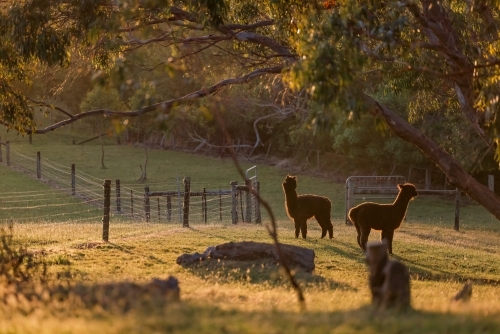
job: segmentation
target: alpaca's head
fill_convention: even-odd
[[[402,195],[411,200],[418,195],[417,192],[416,188],[413,184],[407,183],[403,184],[398,184],[397,186],[400,191],[401,195]]]
[[[295,190],[297,187],[297,183],[296,176],[287,175],[286,179],[285,180],[282,185],[285,190]]]

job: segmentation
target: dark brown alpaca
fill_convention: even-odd
[[[417,196],[416,187],[412,184],[407,183],[398,185],[399,193],[393,204],[380,204],[369,202],[360,204],[349,211],[349,217],[356,227],[357,233],[357,242],[362,249],[366,252],[366,245],[371,229],[381,230],[381,239],[387,239],[389,253],[392,254],[392,244],[394,232],[401,224],[405,216],[410,200]]]
[[[328,198],[321,196],[308,194],[299,196],[296,191],[297,185],[297,180],[295,176],[288,175],[282,185],[285,193],[285,206],[289,217],[294,220],[295,226],[295,235],[297,239],[299,235],[300,230],[303,238],[306,239],[307,229],[307,219],[314,217],[322,228],[322,237],[323,239],[328,231],[331,240],[333,237],[333,226],[330,219],[331,209],[331,202]]]

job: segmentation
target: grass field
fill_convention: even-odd
[[[280,242],[311,248],[315,251],[316,270],[311,274],[298,272],[297,277],[306,297],[306,311],[300,312],[295,293],[277,268],[230,263],[203,264],[195,268],[184,268],[176,264],[175,259],[183,253],[203,252],[207,247],[231,241],[270,241],[264,226],[269,220],[264,218],[263,225],[245,224],[194,224],[188,229],[178,225],[144,224],[116,220],[111,222],[110,243],[100,242],[99,220],[88,222],[92,227],[84,239],[89,247],[82,246],[82,237],[76,228],[82,224],[52,224],[44,221],[37,230],[38,236],[60,240],[45,246],[34,246],[31,250],[44,252],[51,273],[60,276],[69,270],[72,282],[88,284],[129,280],[143,284],[155,277],[165,278],[172,274],[180,280],[181,302],[159,306],[152,304],[123,313],[73,307],[55,311],[49,307],[29,314],[0,315],[0,332],[13,333],[164,333],[465,333],[498,333],[500,326],[500,224],[481,208],[466,199],[461,209],[461,231],[453,231],[454,204],[451,198],[419,197],[410,203],[407,220],[394,236],[394,258],[403,262],[411,269],[412,310],[406,313],[376,312],[371,308],[364,257],[356,244],[354,227],[343,224],[344,190],[343,185],[303,175],[299,176],[299,193],[314,193],[328,196],[333,202],[334,240],[319,240],[319,225],[311,221],[307,240],[294,239],[292,222],[285,215],[281,183],[288,172],[271,166],[257,165],[262,195],[270,203],[278,218]],[[99,178],[120,178],[123,183],[135,184],[140,171],[137,165],[143,158],[143,149],[109,144],[105,147],[107,169],[100,169],[100,148],[97,144],[74,148],[69,136],[60,135],[35,137],[33,145],[29,145],[26,138],[10,137],[16,149],[27,155],[41,150],[43,156],[64,165],[75,163],[78,169]],[[230,160],[218,159],[171,151],[151,151],[148,169],[149,183],[163,185],[176,176],[189,176],[197,183],[209,185],[227,184],[232,180],[241,180]],[[48,186],[0,165],[0,197],[4,193],[46,190]],[[474,282],[472,300],[468,303],[450,302],[453,296],[468,278]],[[372,233],[370,240],[379,239],[379,233]],[[22,239],[22,230],[18,230],[18,238]],[[245,169],[253,164],[243,163]]]

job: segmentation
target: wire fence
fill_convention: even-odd
[[[103,180],[71,166],[66,166],[54,161],[25,153],[10,145],[10,167],[31,177],[34,182],[42,182],[49,186],[42,190],[20,192],[0,190],[0,222],[2,226],[13,223],[15,232],[28,246],[79,242],[83,243],[100,240],[103,232]],[[159,183],[140,184],[134,183],[122,183],[118,180],[111,181],[110,230],[110,239],[161,231],[173,226],[183,226],[185,215],[189,213],[189,224],[229,224],[237,222],[260,222],[260,212],[258,202],[254,196],[248,196],[245,186],[236,186],[231,193],[230,185],[212,185],[199,181],[190,183],[189,197],[186,210],[186,191],[183,177],[174,177]],[[168,195],[149,196],[148,189],[151,193],[168,192]],[[259,187],[255,181],[253,188]]]

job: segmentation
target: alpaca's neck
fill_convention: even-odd
[[[409,202],[411,198],[405,197],[407,196],[402,196],[401,192],[400,192],[397,197],[394,203],[393,202],[394,207],[396,207],[404,211],[406,211],[407,208],[409,204]]]
[[[298,196],[296,190],[285,190],[285,195],[287,208],[289,212],[294,210],[297,206],[298,200]]]

